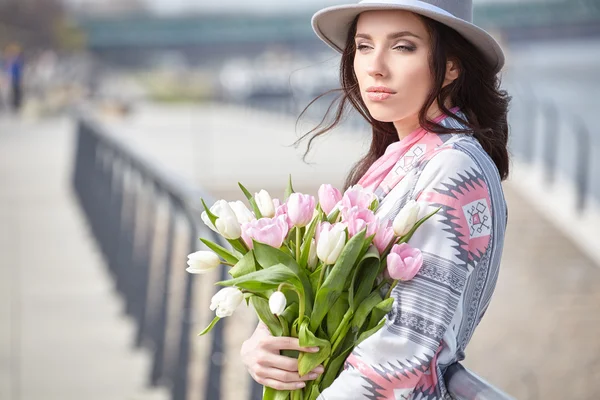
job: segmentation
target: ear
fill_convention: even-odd
[[[454,59],[448,59],[446,66],[445,78],[444,80],[443,87],[444,87],[450,84],[456,80],[459,76],[461,71],[458,62]]]

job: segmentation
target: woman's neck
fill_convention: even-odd
[[[420,128],[419,118],[419,114],[417,113],[402,120],[396,121],[393,123],[398,135],[400,141],[416,130]],[[442,113],[436,102],[428,110],[427,117],[430,121],[435,119]],[[448,104],[446,107],[447,109],[453,108]]]

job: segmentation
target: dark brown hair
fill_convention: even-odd
[[[433,81],[433,87],[419,113],[419,124],[432,133],[464,133],[471,134],[476,138],[495,164],[503,181],[509,176],[509,157],[507,149],[508,133],[507,114],[510,98],[505,90],[500,90],[500,80],[493,65],[488,62],[480,51],[454,30],[438,22],[419,15],[424,22],[431,38],[430,65]],[[352,169],[346,179],[345,188],[356,184],[374,162],[383,155],[388,145],[398,140],[397,132],[392,122],[383,122],[375,120],[370,114],[361,97],[357,80],[353,67],[353,62],[356,48],[354,39],[358,16],[349,29],[346,47],[341,57],[340,74],[341,88],[332,90],[317,97],[300,114],[299,120],[311,105],[321,98],[332,93],[338,93],[338,98],[331,103],[319,125],[301,137],[296,144],[312,134],[304,156],[308,155],[313,140],[338,126],[350,105],[372,125],[372,140],[370,150]],[[436,100],[442,112],[455,118],[466,126],[466,130],[448,129],[427,119],[427,111]],[[453,82],[442,88],[446,71],[446,63],[448,59],[456,60],[460,71],[459,77]],[[458,106],[465,114],[467,121],[457,116],[445,107],[446,99],[454,106]],[[333,121],[325,123],[336,103],[337,107]]]

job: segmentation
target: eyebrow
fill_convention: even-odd
[[[395,39],[407,36],[411,36],[422,40],[423,39],[419,36],[409,31],[400,31],[402,32],[397,32],[389,34],[386,39],[390,40]],[[372,37],[368,34],[361,33],[357,33],[354,38],[363,38],[368,40],[372,40]]]

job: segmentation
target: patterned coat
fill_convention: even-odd
[[[408,244],[423,251],[424,266],[413,280],[399,283],[391,293],[395,300],[393,310],[387,315],[385,326],[358,346],[347,358],[343,371],[330,387],[323,392],[318,400],[381,399],[423,399],[434,400],[450,398],[443,379],[444,372],[450,364],[465,359],[465,349],[488,306],[497,281],[507,219],[507,209],[498,171],[493,162],[474,137],[463,134],[442,134],[427,133],[403,154],[375,193],[381,200],[377,214],[380,218],[392,220],[409,200],[414,199],[421,205],[422,216],[441,207],[441,211],[419,228]],[[447,127],[460,127],[459,122],[449,117],[439,123]]]

